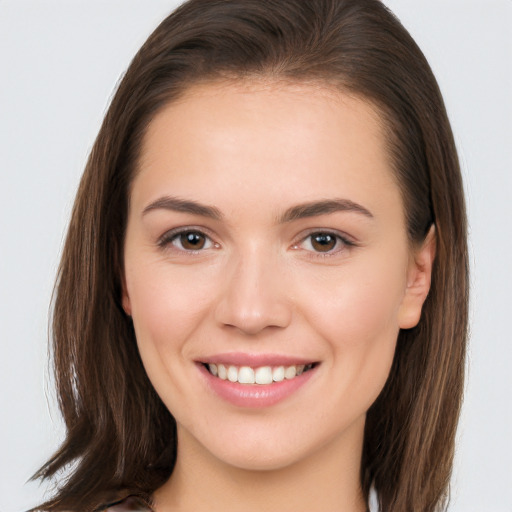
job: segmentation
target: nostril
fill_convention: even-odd
[[[265,304],[252,304],[252,307],[243,304],[239,301],[228,302],[226,301],[217,308],[216,317],[220,324],[227,328],[235,329],[248,335],[255,335],[266,329],[272,328],[273,329],[287,327],[291,320],[291,312],[286,305],[277,303],[270,301]]]

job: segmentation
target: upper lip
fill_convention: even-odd
[[[262,367],[263,366],[280,366],[303,365],[311,364],[317,361],[313,359],[306,359],[302,357],[278,354],[261,354],[234,352],[217,354],[203,358],[199,361],[202,363],[211,364],[221,364],[237,366]]]

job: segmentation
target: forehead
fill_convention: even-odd
[[[204,84],[191,87],[180,99],[169,104],[157,114],[150,124],[145,136],[139,162],[139,171],[133,183],[132,195],[149,197],[164,189],[172,189],[172,195],[188,195],[192,189],[197,198],[211,203],[233,194],[244,195],[246,204],[278,199],[282,202],[316,200],[321,197],[346,196],[360,202],[373,193],[389,189],[397,200],[398,189],[392,172],[381,120],[375,107],[367,101],[318,84],[297,84],[256,81]],[[280,191],[279,197],[274,198],[273,190]]]
[[[237,132],[241,138],[244,133],[251,137],[280,135],[280,140],[286,134],[298,141],[303,135],[315,142],[316,134],[324,138],[329,131],[335,139],[340,129],[344,130],[348,128],[355,133],[357,128],[363,128],[368,139],[380,146],[385,142],[383,122],[377,108],[370,102],[325,84],[293,82],[278,80],[255,79],[251,80],[237,80],[199,84],[190,87],[177,99],[168,104],[153,118],[144,137],[141,155],[143,159],[152,156],[151,151],[164,136],[171,143],[170,137],[178,139],[188,138],[191,142],[195,139],[194,135],[208,132],[209,138],[203,140],[205,151],[209,142],[218,142],[228,131]],[[211,141],[217,133],[219,139]],[[142,160],[142,167],[149,162]]]

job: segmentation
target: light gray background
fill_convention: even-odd
[[[115,84],[131,58],[158,22],[178,3],[174,0],[0,0],[0,423],[0,512],[18,512],[38,503],[45,487],[24,483],[57,447],[63,432],[49,382],[46,357],[47,313],[61,246],[78,180]],[[466,183],[472,255],[472,321],[466,398],[459,433],[450,512],[512,512],[512,404],[512,341],[508,322],[511,316],[512,256],[512,0],[387,0],[387,4],[394,10],[425,52],[439,80],[456,135]]]

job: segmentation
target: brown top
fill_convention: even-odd
[[[108,506],[103,512],[154,512],[148,505],[141,500],[135,497],[129,497],[124,500],[120,502],[114,503]],[[373,488],[370,490],[369,505],[368,512],[378,512],[379,508],[377,494]]]
[[[129,497],[124,500],[120,502],[114,503],[108,506],[103,512],[154,512],[144,502],[137,498],[133,497]]]

